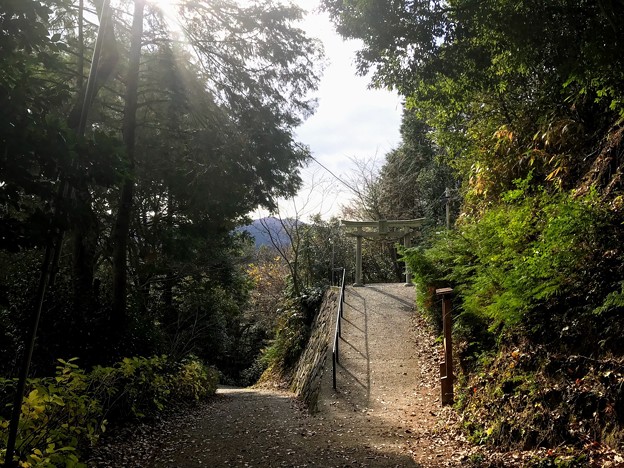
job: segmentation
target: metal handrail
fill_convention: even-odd
[[[346,269],[342,267],[342,277],[336,319],[336,325],[335,329],[332,353],[332,368],[333,388],[336,389],[336,376],[337,364],[339,364],[339,358],[338,354],[339,350],[339,339],[341,336],[341,320],[343,316],[344,293],[345,289],[345,281]]]

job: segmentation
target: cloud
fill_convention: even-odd
[[[359,47],[359,41],[344,41],[334,30],[326,14],[315,12],[319,1],[296,0],[300,7],[312,12],[301,25],[308,35],[319,38],[323,42],[328,63],[317,93],[310,96],[318,99],[317,112],[295,131],[297,140],[309,146],[313,156],[340,178],[348,181],[354,168],[351,158],[368,159],[375,157],[380,159],[391,150],[397,147],[400,141],[401,101],[397,94],[386,90],[369,89],[369,78],[356,75],[355,54]],[[304,217],[319,213],[326,217],[337,214],[341,204],[345,204],[350,197],[350,191],[317,165],[313,163],[302,171],[305,186],[294,200],[283,201],[280,205],[283,210],[293,214],[293,203],[298,207],[295,211]]]

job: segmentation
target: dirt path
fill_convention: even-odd
[[[452,416],[452,412],[440,408],[435,368],[438,348],[413,311],[414,290],[397,283],[347,289],[342,339],[340,343],[340,363],[337,392],[331,387],[331,368],[325,371],[319,403],[319,414],[309,416],[290,394],[270,390],[221,388],[215,399],[189,416],[163,424],[160,430],[149,430],[137,436],[135,441],[117,449],[124,452],[124,466],[177,467],[274,467],[419,466],[465,466],[460,443],[439,430],[440,421]],[[110,466],[105,453],[92,466]]]
[[[439,385],[436,378],[437,357],[440,350],[424,324],[414,312],[414,289],[400,284],[382,284],[347,290],[337,385],[337,390],[333,391],[328,373],[323,385],[320,413],[324,418],[337,420],[354,429],[358,435],[354,442],[365,441],[378,451],[391,458],[407,454],[414,460],[411,464],[405,463],[399,466],[452,466],[460,463],[459,448],[452,438],[437,434],[440,418],[451,413],[440,408]]]

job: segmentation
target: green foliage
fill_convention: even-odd
[[[387,154],[379,175],[380,191],[380,206],[385,219],[408,219],[425,218],[425,226],[435,226],[444,224],[445,220],[444,200],[443,195],[446,187],[453,189],[458,184],[450,167],[441,160],[441,149],[433,143],[433,129],[420,120],[414,112],[406,109],[403,114],[401,129],[402,140],[399,147]],[[457,203],[453,203],[453,218],[456,218]]]
[[[80,467],[85,465],[79,462],[80,455],[96,442],[109,423],[128,423],[128,414],[137,419],[155,415],[168,407],[185,402],[195,402],[216,392],[217,373],[192,357],[178,363],[171,362],[164,356],[147,358],[139,357],[127,358],[112,367],[96,367],[89,373],[78,367],[73,359],[66,361],[61,360],[55,377],[31,379],[28,384],[26,395],[23,403],[17,442],[17,450],[20,461],[27,466],[59,466]],[[2,379],[0,383],[1,401],[8,400],[14,392],[14,381]],[[3,409],[0,413],[1,442],[5,445],[8,432],[8,416]]]
[[[434,314],[433,288],[451,284],[457,293],[456,307],[459,311],[458,327],[467,331],[485,322],[491,332],[510,331],[521,327],[544,340],[554,332],[549,325],[554,316],[584,317],[591,321],[590,313],[599,304],[617,305],[618,293],[605,296],[619,285],[620,278],[609,274],[604,269],[607,263],[616,269],[617,261],[605,258],[617,245],[617,218],[605,210],[593,195],[577,198],[565,194],[551,195],[544,193],[526,196],[519,182],[519,188],[505,195],[503,204],[492,208],[477,220],[465,220],[456,231],[441,234],[428,249],[418,248],[405,251],[406,260],[412,269],[419,292],[419,303]]]
[[[324,288],[308,288],[301,297],[286,300],[284,309],[281,314],[274,339],[268,347],[264,349],[261,360],[266,368],[279,375],[285,376],[293,369],[305,347],[309,338],[312,324],[321,304],[324,293]]]
[[[172,362],[165,356],[155,356],[148,358],[142,357],[126,358],[112,367],[95,367],[90,375],[93,390],[97,398],[105,402],[106,416],[114,420],[125,420],[130,415],[137,419],[152,416],[164,410],[168,405],[180,401],[196,401],[216,392],[216,371],[206,367],[197,358],[188,358],[180,362]]]
[[[322,4],[343,36],[363,40],[357,63],[362,74],[373,71],[373,85],[397,89],[417,121],[425,124],[435,149],[461,182],[462,204],[455,231],[426,236],[422,246],[403,253],[418,285],[418,301],[439,325],[441,312],[433,292],[437,286],[454,287],[455,333],[459,339],[459,360],[466,380],[482,383],[462,404],[474,441],[486,440],[501,446],[558,445],[583,433],[585,437],[621,444],[621,429],[612,416],[622,405],[622,392],[614,393],[600,382],[592,388],[566,377],[570,365],[552,354],[591,356],[598,367],[600,358],[612,354],[621,358],[623,346],[624,274],[622,245],[623,97],[624,63],[620,48],[624,37],[622,2],[561,0],[504,2],[473,0],[418,2],[374,2],[362,0],[322,0]],[[525,348],[546,345],[561,375],[540,380],[533,375],[544,368],[536,361],[518,373],[514,359],[507,368],[491,363],[505,361],[500,349],[510,340]],[[405,162],[416,159],[415,154],[405,157],[408,146],[388,156],[387,174],[392,182],[415,174]],[[573,466],[583,464],[583,459],[553,457],[533,466]],[[524,379],[541,383],[537,391],[516,384]],[[402,192],[389,186],[390,199],[400,205]],[[404,141],[418,141],[419,128],[411,127]],[[421,160],[428,154],[418,147]]]
[[[303,236],[301,247],[302,252],[299,264],[300,274],[308,288],[312,289],[317,286],[325,287],[337,279],[333,277],[332,268],[348,267],[352,265],[353,251],[353,241],[345,235],[344,229],[340,225],[340,220],[335,217],[324,221],[319,214],[310,218],[310,222],[305,224],[302,230]],[[304,294],[309,294],[309,290]]]
[[[620,290],[609,293],[602,304],[594,310],[594,313],[598,315],[606,314],[610,312],[615,311],[619,312],[624,310],[624,282],[620,282],[621,286]]]
[[[622,58],[619,49],[623,31],[621,27],[624,10],[619,2],[559,0],[540,2],[487,2],[472,0],[458,0],[449,5],[444,2],[392,2],[388,6],[366,1],[323,0],[322,4],[343,36],[363,40],[362,48],[358,55],[359,69],[364,74],[372,70],[374,85],[396,88],[406,99],[406,105],[431,127],[433,137],[449,164],[457,170],[466,190],[466,208],[482,211],[512,186],[512,181],[534,169],[536,183],[572,189],[581,179],[600,158],[597,147],[609,147],[609,133],[618,128],[622,114]],[[605,175],[599,186],[605,187],[612,176]]]
[[[114,386],[106,388],[106,395],[117,400],[115,410],[122,414],[131,414],[138,419],[162,410],[169,397],[171,390],[167,376],[172,372],[166,368],[168,364],[166,356],[155,356],[150,358],[139,357],[125,358],[113,368],[94,368],[95,374],[106,376],[103,380],[108,385],[112,384]]]
[[[427,314],[431,323],[441,330],[442,320],[434,290],[454,283],[455,276],[463,274],[470,278],[473,268],[468,261],[470,250],[463,237],[458,235],[455,231],[447,231],[441,227],[437,233],[433,234],[429,239],[430,246],[422,246],[401,250],[404,260],[412,272],[413,282],[417,285],[416,292],[416,303]]]
[[[34,379],[29,382],[28,390],[23,402],[17,444],[20,460],[26,462],[28,466],[53,466],[57,464],[66,464],[66,466],[86,466],[78,461],[79,451],[87,446],[96,442],[99,434],[105,429],[105,422],[101,418],[103,409],[101,402],[87,391],[89,384],[88,376],[71,360],[65,362],[60,359],[56,377],[44,379]],[[8,430],[8,420],[0,419],[3,445],[6,444],[6,437]]]
[[[525,342],[517,345],[511,343],[502,347],[496,358],[474,373],[461,389],[457,405],[464,415],[464,427],[473,443],[493,445],[499,448],[577,447],[575,451],[578,457],[578,447],[587,447],[587,440],[601,441],[615,447],[621,444],[623,433],[622,422],[615,410],[621,403],[621,391],[616,383],[622,378],[622,361],[610,359],[595,359],[577,355],[563,355],[551,352],[546,346],[534,346]],[[575,459],[556,450],[551,457],[561,456],[561,461]]]
[[[273,207],[277,198],[295,193],[300,181],[298,170],[308,156],[308,150],[296,142],[293,129],[314,110],[308,93],[318,83],[320,44],[292,25],[303,13],[296,7],[259,1],[245,6],[223,0],[179,8],[192,51],[172,43],[163,18],[148,1],[143,43],[156,44],[142,50],[138,103],[140,109],[133,159],[119,143],[123,125],[124,89],[128,81],[117,79],[127,69],[131,2],[113,8],[112,24],[118,43],[119,67],[93,101],[84,139],[76,137],[72,118],[81,100],[87,70],[79,68],[80,59],[90,55],[98,27],[80,15],[76,2],[61,0],[6,0],[0,12],[0,109],[0,206],[0,318],[0,375],[12,375],[17,348],[28,324],[43,249],[56,226],[64,229],[65,235],[55,279],[47,294],[33,364],[38,376],[54,372],[48,356],[77,355],[85,365],[110,364],[123,356],[166,353],[179,358],[192,352],[234,376],[253,363],[265,336],[243,318],[249,291],[240,269],[242,244],[231,231],[258,205]],[[111,319],[112,284],[129,286],[123,320]],[[116,213],[129,212],[128,247],[113,237]],[[118,261],[121,281],[112,282],[111,259],[116,252],[128,253],[127,261]],[[59,199],[59,183],[66,180],[75,196],[71,204]],[[103,73],[112,44],[104,43],[99,79]],[[120,205],[120,191],[132,184],[133,196]],[[79,20],[85,28],[82,44],[77,36]],[[236,41],[208,40],[204,38],[239,37]],[[83,8],[90,11],[96,2],[86,0]],[[58,208],[62,215],[52,219]]]
[[[296,364],[298,358],[304,349],[309,334],[309,330],[305,323],[304,317],[303,313],[294,309],[288,309],[283,313],[278,326],[276,336],[274,340],[270,346],[264,350],[262,357],[262,362],[268,367],[275,367],[283,369],[289,369]]]

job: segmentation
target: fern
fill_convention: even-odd
[[[609,312],[615,309],[624,309],[624,281],[620,281],[621,290],[617,291],[614,291],[607,295],[602,305],[594,309],[593,314],[600,315]]]
[[[455,232],[447,232],[433,239],[430,247],[409,249],[404,252],[404,258],[413,273],[418,289],[419,304],[438,322],[440,313],[433,292],[437,287],[452,286],[456,292],[455,308],[458,312],[457,329],[465,333],[469,343],[480,332],[469,324],[486,324],[491,333],[503,333],[521,328],[553,337],[553,320],[575,320],[569,315],[591,317],[624,306],[624,284],[619,256],[620,237],[617,215],[606,210],[593,193],[581,198],[565,193],[549,194],[542,191],[529,195],[522,183],[518,182],[517,189],[504,196],[501,203],[482,214],[479,219],[464,220]],[[471,323],[461,323],[468,316]]]

